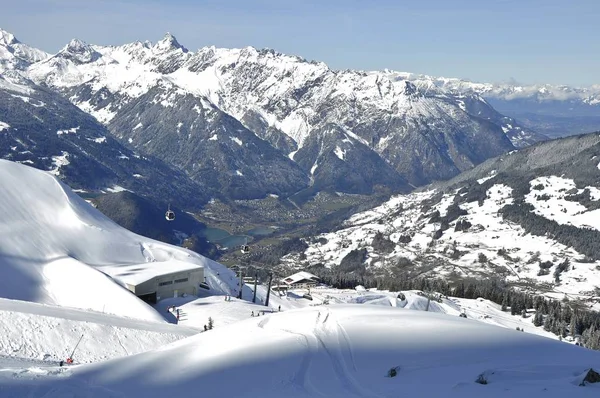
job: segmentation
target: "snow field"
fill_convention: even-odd
[[[74,356],[76,363],[90,363],[135,354],[157,348],[181,339],[198,333],[197,330],[170,324],[136,320],[99,313],[12,300],[0,299],[0,356],[13,361],[26,359],[41,361],[49,366],[56,366],[57,361],[64,360],[69,356],[82,335],[83,337]]]
[[[205,396],[270,397],[397,397],[398,390],[408,395],[435,397],[529,397],[541,394],[548,397],[562,397],[566,394],[588,397],[597,396],[599,389],[594,385],[581,388],[577,385],[585,371],[591,367],[600,365],[600,353],[520,332],[483,324],[474,320],[434,313],[378,306],[338,305],[294,310],[246,320],[173,343],[158,350],[103,363],[72,368],[68,373],[36,380],[33,376],[8,384],[11,392],[49,397],[61,396],[77,387],[86,391],[87,397],[159,396],[177,396],[200,390]],[[489,383],[485,386],[474,382],[483,372]],[[398,377],[386,377],[390,369],[398,367]]]

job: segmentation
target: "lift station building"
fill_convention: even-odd
[[[184,294],[197,295],[200,283],[204,283],[204,267],[196,264],[174,260],[170,260],[165,262],[154,262],[130,265],[122,265],[118,266],[102,267],[101,271],[107,274],[119,282],[138,297],[147,302],[154,303],[162,299],[166,298],[182,296]]]

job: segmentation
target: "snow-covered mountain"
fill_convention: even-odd
[[[152,308],[105,274],[108,266],[118,267],[139,264],[139,272],[144,272],[145,267],[159,267],[173,261],[188,262],[204,266],[207,282],[216,293],[231,294],[235,286],[235,280],[230,287],[216,275],[234,275],[220,264],[187,250],[142,237],[120,227],[82,199],[50,173],[5,160],[0,160],[0,209],[4,214],[0,228],[2,235],[0,243],[0,297],[46,304],[77,308],[163,322],[164,318]]]
[[[594,85],[587,87],[575,87],[564,85],[538,84],[525,85],[514,82],[508,83],[480,83],[462,79],[429,76],[423,74],[394,72],[389,73],[396,73],[406,79],[424,84],[433,84],[434,86],[444,88],[456,93],[464,93],[473,92],[487,97],[500,99],[508,101],[519,98],[533,98],[539,101],[560,101],[576,99],[591,106],[600,104],[600,85]]]
[[[180,45],[173,35],[168,34],[157,43],[137,42],[120,46],[95,46],[74,39],[56,54],[32,65],[23,73],[36,82],[59,90],[72,102],[104,123],[114,135],[144,153],[154,155],[184,170],[196,180],[207,181],[233,198],[258,198],[269,194],[288,195],[308,187],[354,193],[369,193],[378,185],[405,192],[410,186],[449,178],[493,156],[546,139],[511,119],[498,113],[478,94],[457,94],[433,85],[416,84],[398,74],[385,72],[334,71],[322,63],[255,48],[229,49],[206,47],[193,52]],[[372,182],[373,168],[387,162],[386,177]]]
[[[594,85],[587,87],[575,87],[564,85],[538,84],[527,85],[516,83],[478,83],[462,79],[437,77],[410,73],[400,73],[401,76],[418,84],[437,87],[458,94],[475,94],[484,98],[497,110],[505,115],[509,115],[519,120],[524,126],[551,137],[558,137],[577,134],[587,133],[600,130],[600,85]]]
[[[35,84],[13,71],[0,74],[0,157],[52,172],[75,189],[95,192],[127,189],[166,205],[167,201],[193,208],[199,208],[216,194],[204,184],[192,181],[188,176],[159,160],[140,155],[118,141],[96,120],[53,91]]]
[[[600,133],[550,141],[492,159],[446,183],[441,183],[411,194],[397,196],[377,208],[352,216],[340,230],[310,239],[310,245],[301,257],[292,254],[288,259],[290,266],[303,267],[320,263],[334,273],[353,274],[357,276],[412,278],[422,275],[439,276],[450,279],[501,277],[515,285],[550,294],[554,297],[567,296],[597,303],[600,283],[600,225],[597,218],[600,205]]]
[[[32,64],[50,57],[50,54],[38,49],[33,48],[20,42],[10,33],[0,28],[0,73],[9,70],[23,70]]]

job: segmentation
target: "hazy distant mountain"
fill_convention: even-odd
[[[419,85],[440,88],[454,93],[475,94],[482,96],[498,111],[505,115],[509,115],[519,120],[523,126],[551,137],[557,137],[576,134],[589,133],[600,129],[600,85],[595,85],[588,87],[574,87],[563,85],[537,84],[527,85],[516,83],[477,83],[465,80],[436,77],[407,73],[400,73],[399,75],[414,82]]]

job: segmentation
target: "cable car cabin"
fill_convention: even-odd
[[[244,253],[248,253],[250,250],[248,245],[244,245],[242,246],[241,247],[241,252]]]
[[[165,217],[167,221],[173,221],[175,218],[175,213],[173,211],[169,210],[165,213]]]
[[[199,285],[199,287],[207,290],[211,290],[210,289],[209,285],[205,282],[200,282]]]

